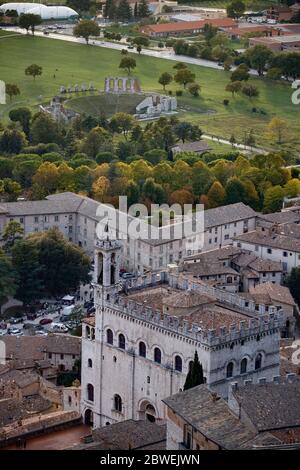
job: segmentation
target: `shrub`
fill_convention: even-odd
[[[224,99],[223,102],[224,105],[227,106],[229,105],[229,100],[228,99]]]
[[[183,91],[181,90],[176,90],[176,96],[182,96],[183,95]]]

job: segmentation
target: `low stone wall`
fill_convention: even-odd
[[[60,411],[36,416],[29,418],[23,419],[18,426],[16,423],[5,426],[0,430],[0,447],[5,447],[17,441],[19,437],[27,439],[31,437],[49,433],[54,431],[72,426],[81,422],[81,415],[74,411]]]

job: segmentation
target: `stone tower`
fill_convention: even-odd
[[[98,239],[96,242],[94,257],[94,277],[93,281],[95,289],[95,302],[96,306],[100,307],[110,302],[120,289],[119,270],[120,272],[120,260],[121,244],[116,240],[110,238],[108,225],[105,226],[103,239]]]

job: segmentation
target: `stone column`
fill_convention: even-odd
[[[114,81],[114,92],[118,93],[119,90],[118,85],[118,78],[115,78]]]
[[[131,78],[130,83],[130,89],[131,93],[134,93],[135,92],[134,85],[134,80],[135,79]]]
[[[121,91],[126,92],[127,90],[127,85],[126,87],[127,83],[127,80],[129,80],[125,77],[123,78],[122,79],[122,86],[123,90]]]

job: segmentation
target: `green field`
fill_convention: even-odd
[[[97,89],[103,91],[105,77],[125,74],[118,67],[121,55],[119,51],[49,39],[22,35],[14,37],[3,37],[0,41],[0,78],[8,83],[17,83],[22,93],[5,106],[0,104],[0,120],[7,120],[9,110],[17,106],[27,105],[37,109],[38,103],[46,103],[50,98],[58,93],[61,85],[65,86],[92,82]],[[260,91],[260,97],[252,100],[243,96],[232,97],[224,89],[230,78],[231,73],[198,66],[190,66],[201,86],[201,97],[195,98],[186,92],[178,100],[181,111],[178,116],[198,124],[205,133],[211,133],[228,139],[233,133],[237,141],[242,141],[246,131],[253,129],[256,139],[256,144],[268,147],[275,146],[266,132],[267,123],[276,115],[287,120],[287,132],[283,148],[300,152],[299,116],[300,106],[293,105],[291,101],[291,85],[284,83],[276,84],[266,80],[251,78],[250,82],[257,85]],[[173,72],[173,61],[135,55],[137,66],[133,74],[139,78],[143,91],[162,91],[157,81],[159,76],[163,71]],[[43,66],[43,75],[35,80],[24,75],[25,68],[33,62]],[[174,92],[181,87],[173,82],[168,88]],[[225,106],[222,101],[226,98],[230,100],[229,106]],[[251,112],[254,107],[258,112]]]

